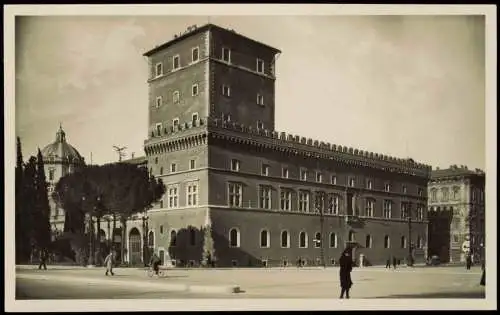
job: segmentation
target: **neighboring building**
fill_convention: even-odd
[[[357,244],[356,259],[362,253],[371,264],[383,264],[391,254],[403,260],[408,258],[410,243],[414,245],[412,253],[418,262],[424,262],[427,243],[427,185],[432,168],[409,159],[401,159],[275,131],[275,61],[279,50],[218,26],[209,24],[185,33],[145,53],[149,61],[149,135],[144,144],[148,170],[166,184],[165,197],[148,212],[148,246],[155,249],[164,261],[171,259],[179,265],[196,265],[207,259],[207,254],[216,259],[219,266],[250,266],[295,264],[299,256],[309,264],[317,264],[323,256],[328,266],[338,259],[346,244]],[[141,263],[145,226],[139,215],[127,225],[127,259],[134,264]],[[324,193],[323,216],[315,204],[317,193]],[[323,250],[315,239],[322,239]]]
[[[431,178],[428,186],[429,204],[429,255],[438,255],[443,262],[464,262],[468,252],[472,253],[475,258],[480,260],[483,256],[482,249],[485,244],[485,174],[481,169],[470,170],[465,166],[452,165],[447,169],[437,169],[432,171]]]
[[[53,236],[54,237],[64,231],[64,224],[65,216],[64,209],[57,206],[51,196],[57,183],[61,177],[73,172],[77,169],[85,165],[84,159],[77,150],[66,141],[66,136],[61,125],[56,134],[56,140],[52,143],[44,147],[42,151],[41,151],[44,162],[44,167],[48,188],[50,211],[50,223],[52,228]]]

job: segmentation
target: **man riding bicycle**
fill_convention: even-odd
[[[151,258],[150,261],[150,265],[154,271],[156,275],[159,275],[159,265],[161,264],[161,260],[157,254],[155,253],[154,253]]]

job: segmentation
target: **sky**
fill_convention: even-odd
[[[276,65],[276,130],[337,144],[403,158],[408,157],[435,167],[445,168],[453,164],[485,169],[485,22],[482,16],[330,16],[37,16],[16,18],[16,48],[15,132],[21,139],[25,159],[54,140],[60,123],[65,131],[67,141],[77,149],[87,162],[100,164],[119,160],[113,146],[126,146],[127,158],[144,155],[143,144],[147,137],[148,119],[147,59],[141,55],[151,48],[168,41],[194,23],[200,26],[209,21],[282,50]]]

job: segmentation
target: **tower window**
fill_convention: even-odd
[[[55,169],[49,169],[49,179],[50,181],[54,180]]]
[[[231,50],[229,48],[223,47],[222,50],[222,60],[229,63],[231,62]]]
[[[190,170],[195,169],[195,161],[196,160],[192,159],[190,161],[190,169],[192,169]]]
[[[198,113],[193,113],[192,116],[192,124],[195,125],[199,118],[198,115]]]
[[[160,96],[159,95],[156,99],[156,108],[159,108],[162,104],[162,97]]]
[[[176,166],[175,162],[174,164],[173,162],[171,165],[171,171],[172,173],[177,171]]]
[[[163,75],[163,64],[161,63],[157,63],[155,69],[155,77],[158,77]]]
[[[177,118],[173,119],[173,125],[174,129],[178,127],[179,127],[179,120],[180,119]]]
[[[192,62],[197,62],[199,59],[199,49],[200,48],[196,47],[192,49]]]
[[[257,60],[256,64],[257,72],[262,73],[264,73],[264,61],[260,59],[257,59]]]
[[[197,96],[198,94],[198,84],[193,84],[192,87],[192,96]]]
[[[231,96],[230,86],[226,85],[223,85],[222,88],[222,94],[225,96],[229,96],[227,97]]]
[[[161,129],[162,125],[161,123],[157,123],[156,126],[156,131],[158,136],[162,135],[161,134]]]
[[[180,97],[180,92],[178,91],[174,91],[173,94],[173,102],[174,104],[179,103]]]
[[[177,55],[173,57],[173,67],[172,65],[173,70],[176,70],[180,68],[180,57],[181,56]]]
[[[259,94],[257,94],[257,104],[263,106],[264,106],[264,99],[263,95]]]

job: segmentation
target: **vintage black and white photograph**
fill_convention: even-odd
[[[406,5],[392,5],[392,11],[373,4],[362,10],[335,11],[336,5],[290,5],[288,11],[277,5],[251,5],[113,6],[10,6],[6,43],[5,164],[6,267],[13,280],[6,283],[13,309],[83,311],[93,303],[108,303],[106,310],[119,310],[126,305],[139,312],[177,300],[176,307],[200,309],[199,301],[221,311],[238,305],[242,311],[256,306],[289,309],[301,300],[304,309],[321,309],[391,308],[390,304],[425,309],[441,302],[440,309],[496,309],[496,137],[496,112],[496,41],[492,47],[490,25],[496,25],[495,6],[432,7],[423,12]]]

